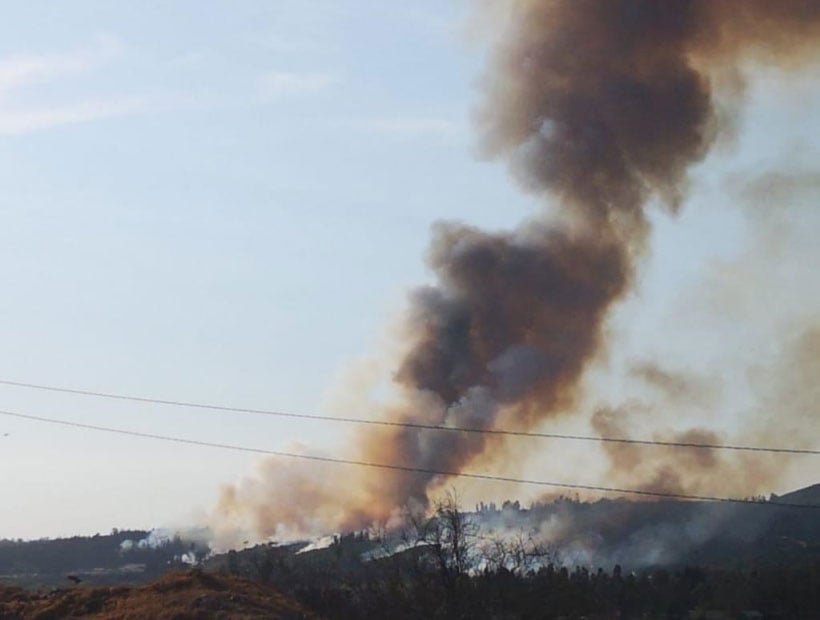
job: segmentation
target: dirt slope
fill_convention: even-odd
[[[82,585],[48,592],[35,593],[18,588],[0,587],[0,620],[18,619],[55,620],[65,618],[86,618],[128,620],[137,619],[180,620],[209,619],[213,618],[248,619],[264,618],[286,620],[313,619],[318,617],[301,607],[298,603],[275,591],[254,582],[238,578],[209,574],[197,570],[184,573],[172,573],[142,587],[86,587]]]

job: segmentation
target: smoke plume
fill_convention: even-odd
[[[650,230],[644,209],[650,201],[675,212],[686,195],[688,167],[701,159],[724,129],[725,113],[716,102],[721,72],[747,56],[788,68],[815,50],[820,23],[820,3],[809,0],[511,0],[506,3],[508,25],[493,54],[483,83],[484,97],[477,116],[482,145],[489,156],[505,159],[521,186],[544,200],[544,212],[507,233],[488,233],[463,224],[437,223],[428,259],[437,284],[412,291],[406,324],[409,341],[393,378],[402,400],[384,414],[392,420],[492,429],[502,415],[506,424],[526,429],[573,408],[584,371],[606,345],[604,327],[610,308],[630,289]],[[360,526],[388,518],[396,508],[413,501],[424,506],[430,486],[442,482],[434,475],[352,469],[344,474],[270,460],[256,478],[226,490],[218,510],[225,519],[250,521],[261,535]],[[358,460],[403,464],[427,470],[460,471],[495,448],[487,436],[407,429],[366,432],[349,453]],[[716,457],[708,453],[687,456],[697,467],[709,467]],[[616,425],[618,411],[609,411],[596,420],[601,427]],[[716,441],[708,431],[693,431],[687,439]],[[298,505],[298,515],[284,505]]]

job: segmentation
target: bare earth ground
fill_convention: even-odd
[[[314,619],[318,617],[287,597],[271,589],[245,579],[204,573],[196,570],[190,572],[169,574],[144,586],[86,587],[82,585],[48,592],[32,592],[20,588],[0,586],[0,619],[53,620],[65,618],[89,618],[114,620],[147,619],[168,620],[229,619],[249,619],[264,618],[286,620]]]

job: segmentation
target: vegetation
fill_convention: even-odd
[[[199,562],[210,552],[204,544],[184,540],[177,535],[159,536],[154,532],[138,530],[113,530],[110,534],[58,539],[44,539],[31,541],[13,540],[0,540],[0,583],[28,586],[56,585],[65,584],[69,575],[82,582],[97,583],[129,583],[144,582],[169,570],[183,568]]]
[[[170,573],[146,585],[138,587],[76,587],[45,592],[32,592],[12,587],[0,587],[0,618],[11,620],[21,619],[58,620],[65,618],[104,618],[122,620],[198,620],[214,618],[230,619],[307,620],[318,617],[294,601],[269,587],[243,579],[208,574],[195,570],[184,573]]]
[[[404,529],[390,531],[374,529],[335,536],[325,549],[304,544],[267,544],[206,558],[208,548],[173,536],[164,537],[142,531],[115,531],[107,535],[36,541],[0,541],[0,583],[59,588],[35,593],[11,587],[0,588],[0,618],[36,617],[20,610],[35,610],[43,618],[87,615],[115,618],[161,617],[166,608],[181,610],[174,618],[249,617],[298,617],[309,612],[325,618],[738,618],[816,618],[820,603],[820,530],[816,511],[770,506],[655,502],[641,503],[613,500],[585,503],[569,497],[523,509],[517,502],[479,505],[474,513],[464,511],[455,492],[447,493],[433,507],[432,514],[407,512]],[[549,547],[533,531],[535,525],[558,522],[572,525],[551,532]],[[202,568],[184,577],[158,576],[187,562],[197,562]],[[293,606],[295,616],[272,614],[274,601]],[[99,588],[94,585],[142,582],[156,580],[139,588]]]
[[[810,553],[791,565],[767,556],[743,567],[733,565],[698,568],[684,565],[626,570],[619,564],[605,569],[566,565],[562,560],[562,549],[539,546],[524,530],[500,536],[482,530],[478,522],[462,511],[454,493],[439,501],[431,518],[409,515],[407,528],[397,535],[400,541],[359,533],[338,537],[329,548],[296,555],[297,547],[263,546],[210,561],[211,568],[264,580],[328,618],[583,618],[734,618],[739,617],[816,618],[820,603],[820,562]],[[795,527],[798,534],[811,533],[805,516],[786,513],[765,522],[772,529],[760,530],[761,523],[754,524],[754,532],[770,535],[781,527]],[[771,553],[780,558],[783,547],[754,539],[764,553]],[[602,507],[570,501],[571,508],[585,515]],[[670,507],[656,504],[647,507],[653,517]],[[816,521],[810,519],[815,538],[818,534]],[[741,549],[730,541],[729,553]],[[517,512],[521,507],[509,505],[506,509]]]

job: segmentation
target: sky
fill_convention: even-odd
[[[281,411],[357,415],[343,408],[351,372],[384,348],[412,286],[431,280],[423,258],[436,220],[462,220],[491,229],[511,228],[538,208],[536,199],[520,191],[501,163],[482,160],[471,117],[479,100],[487,46],[470,32],[474,7],[466,1],[288,0],[48,3],[9,1],[0,28],[0,188],[0,379]],[[251,471],[255,456],[45,425],[0,416],[0,538],[33,538],[192,523],[213,504],[222,485]],[[820,90],[804,75],[786,79],[757,71],[737,137],[697,167],[686,209],[677,219],[655,213],[652,247],[639,289],[614,319],[628,344],[609,361],[612,366],[632,355],[667,354],[684,366],[695,365],[703,350],[689,331],[659,342],[687,290],[699,288],[705,265],[736,260],[748,241],[746,216],[726,204],[726,182],[786,159],[810,167],[818,151],[809,137],[820,134]],[[298,446],[332,452],[350,430],[314,423],[101,400],[0,386],[0,409],[96,424],[269,449]],[[748,405],[740,389],[726,411]],[[601,370],[601,391],[619,391]]]

